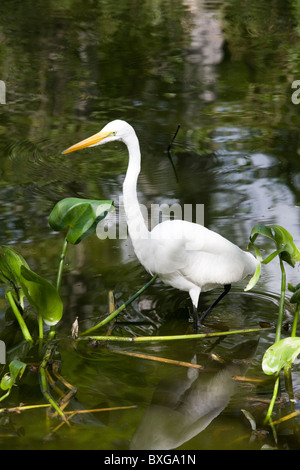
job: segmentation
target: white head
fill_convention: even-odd
[[[64,154],[72,152],[83,148],[96,146],[100,145],[117,140],[126,143],[131,136],[136,134],[132,126],[125,121],[121,120],[115,120],[110,122],[99,132],[88,138],[73,145],[67,149],[62,152]]]

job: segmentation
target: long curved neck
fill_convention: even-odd
[[[145,223],[137,197],[137,182],[141,166],[141,156],[139,142],[135,133],[132,133],[128,139],[124,140],[129,152],[129,162],[123,186],[123,199],[129,234],[132,240],[143,239],[148,238],[149,232]]]

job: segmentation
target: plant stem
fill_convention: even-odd
[[[278,255],[280,255],[281,251],[282,250],[277,250],[271,254],[266,258],[263,260],[262,261],[263,264],[267,264],[271,261]]]
[[[276,326],[275,343],[279,341],[281,337],[281,333],[283,321],[284,313],[285,292],[286,288],[286,275],[282,259],[280,257],[281,279],[281,292],[279,309],[277,325]],[[273,394],[268,410],[265,420],[265,424],[270,420],[276,400],[279,387],[279,375],[276,379],[274,386]]]
[[[41,315],[38,315],[38,319],[39,331],[39,339],[42,340],[43,338],[43,319]]]
[[[56,332],[56,325],[52,325],[50,328],[50,330],[48,334],[48,339],[49,343],[55,336]]]
[[[9,397],[9,395],[11,391],[11,389],[9,389],[8,392],[0,397],[0,402],[4,400],[8,395]]]
[[[291,337],[295,337],[296,335],[297,326],[298,322],[300,306],[300,304],[297,304],[294,317],[293,325],[291,335]]]
[[[151,336],[129,337],[105,336],[87,336],[81,337],[76,339],[76,341],[83,340],[114,341],[125,342],[140,342],[163,341],[180,340],[197,339],[214,337],[225,336],[235,334],[239,334],[256,332],[261,331],[267,330],[270,328],[253,328],[251,329],[235,330],[229,331],[209,333],[189,334],[185,335],[163,336]]]
[[[82,333],[78,335],[81,336],[86,335],[95,330],[101,327],[110,321],[118,315],[131,303],[140,295],[156,280],[157,276],[158,275],[154,275],[148,283],[146,284],[140,289],[123,304],[117,309],[109,315],[103,320],[99,323],[87,330]]]
[[[59,294],[61,286],[64,263],[66,252],[68,246],[68,242],[66,238],[65,237],[61,252],[59,266],[58,271],[56,284],[56,288]],[[56,333],[56,325],[52,325],[54,326],[51,326],[50,331],[48,335],[48,340],[51,341],[54,337]]]
[[[6,296],[16,317],[22,331],[23,335],[27,342],[28,341],[33,342],[33,340],[28,329],[26,324],[16,304],[11,292],[7,290],[6,295]]]
[[[271,400],[267,414],[264,421],[265,424],[268,423],[271,417],[272,413],[274,407],[278,392],[279,386],[279,375],[276,379],[273,391],[272,399]]]
[[[291,413],[295,411],[295,402],[296,402],[293,390],[293,384],[292,377],[291,364],[288,363],[284,368],[284,372],[285,388],[288,394],[291,409]]]
[[[66,252],[68,244],[68,242],[66,238],[65,237],[61,253],[59,266],[57,278],[57,283],[56,285],[58,293],[60,290],[61,285],[63,268],[65,257]]]
[[[65,415],[55,400],[53,399],[48,390],[48,384],[46,374],[46,370],[47,364],[51,356],[52,352],[52,347],[49,347],[46,351],[46,352],[40,366],[39,370],[41,389],[42,393],[47,401],[48,401],[62,418],[65,422],[69,424],[67,419]]]
[[[0,413],[17,412],[17,413],[22,411],[40,408],[48,408],[52,405],[48,404],[41,404],[39,405],[32,405],[18,406],[10,408],[0,408]],[[1,402],[1,398],[0,400]]]
[[[281,336],[281,331],[283,322],[284,310],[285,295],[286,285],[286,275],[282,259],[280,257],[281,278],[281,292],[279,310],[278,319],[276,329],[275,342],[279,341]]]

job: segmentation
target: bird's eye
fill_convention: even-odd
[[[111,134],[112,136],[116,136],[117,132],[115,131],[114,130]]]

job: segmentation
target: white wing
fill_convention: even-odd
[[[184,278],[194,284],[200,286],[203,290],[207,290],[215,286],[239,281],[248,275],[254,273],[256,266],[256,260],[251,254],[243,251],[238,247],[218,234],[200,225],[185,221],[175,220],[162,222],[156,226],[149,235],[148,240],[135,240],[134,247],[140,261],[149,272],[161,275],[163,281],[167,281],[168,276],[173,279],[175,274]]]

